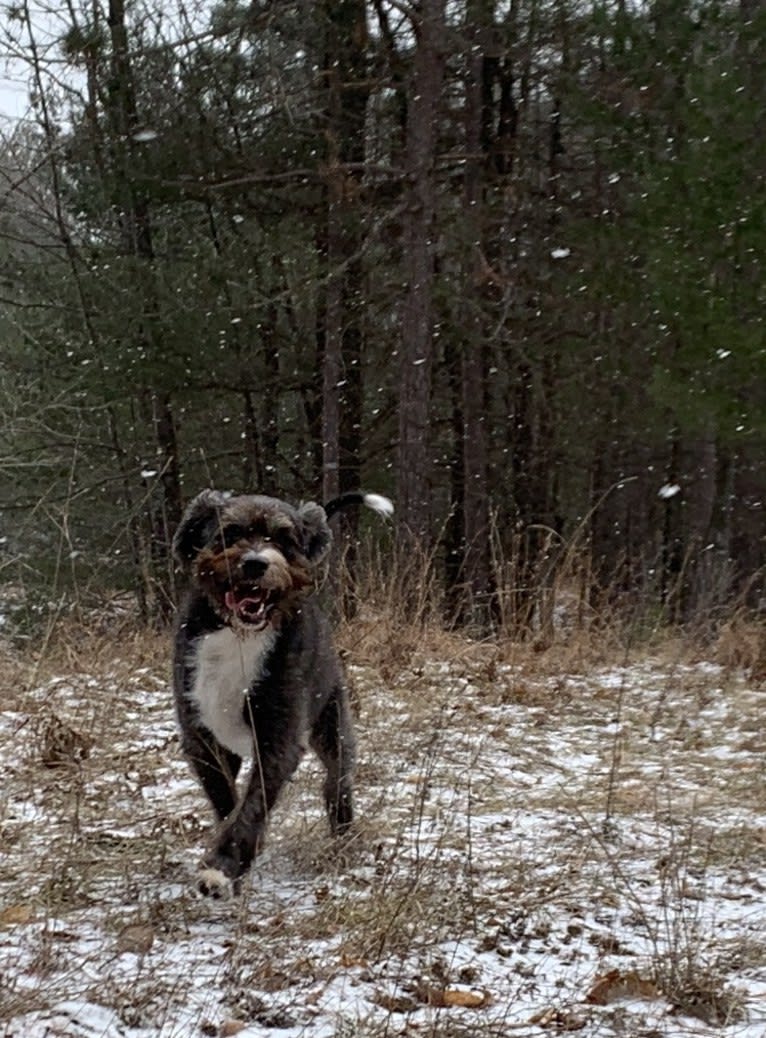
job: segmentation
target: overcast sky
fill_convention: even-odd
[[[16,122],[28,114],[29,106],[27,75],[28,70],[25,66],[14,69],[10,60],[6,59],[0,66],[0,118],[2,122],[2,129],[6,128],[9,121]]]
[[[21,82],[4,77],[0,77],[0,118],[4,124],[10,122],[15,124],[28,113],[29,105],[27,87]]]
[[[0,38],[0,127],[4,129],[29,115],[29,87],[31,75],[29,36],[33,34],[37,52],[43,64],[52,68],[56,74],[61,73],[62,63],[59,52],[59,40],[67,24],[67,8],[54,0],[29,0],[25,7],[26,17],[24,21],[5,17]]]

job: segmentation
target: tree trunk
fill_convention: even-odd
[[[445,363],[450,396],[450,424],[452,433],[449,471],[450,479],[450,510],[445,526],[445,593],[446,615],[449,625],[462,626],[465,620],[464,566],[465,552],[465,502],[464,453],[462,447],[464,438],[462,363],[463,344],[451,336],[445,345]]]
[[[114,204],[122,233],[124,254],[135,258],[146,296],[143,302],[144,318],[139,325],[138,336],[147,356],[156,357],[159,352],[157,339],[159,310],[154,283],[154,253],[149,203],[144,191],[137,183],[138,162],[134,134],[139,125],[130,56],[124,0],[109,0],[108,17],[111,45],[107,108],[111,124],[115,190]],[[173,574],[170,548],[173,532],[182,515],[179,460],[169,393],[145,384],[139,391],[139,400],[147,411],[155,434],[155,446],[162,464],[159,486],[162,492],[160,501],[147,500],[146,526],[150,534],[152,567],[149,599],[155,621],[165,621],[170,614],[173,597]]]
[[[491,552],[486,425],[486,333],[482,292],[480,245],[484,236],[483,217],[484,180],[489,154],[492,95],[488,76],[487,57],[493,25],[494,2],[490,0],[471,0],[466,8],[467,52],[465,122],[466,159],[463,192],[465,219],[464,237],[465,287],[461,374],[463,435],[462,442],[464,490],[463,495],[464,542],[463,578],[467,621],[483,633],[490,629]]]
[[[431,386],[434,349],[433,309],[434,253],[436,198],[435,161],[438,141],[439,107],[444,64],[445,0],[423,0],[416,29],[417,45],[410,88],[406,142],[406,164],[407,176],[405,230],[403,242],[406,285],[401,324],[399,420],[399,438],[397,456],[397,515],[399,547],[429,553],[431,538],[431,469],[430,446]]]
[[[365,157],[365,124],[368,96],[366,5],[363,0],[330,0],[323,6],[326,34],[324,66],[327,128],[327,185],[326,282],[323,328],[322,415],[323,471],[322,488],[324,501],[360,486],[360,447],[362,403],[363,279],[362,251],[365,233],[361,199],[361,170]],[[344,614],[352,608],[353,597],[348,591],[355,568],[358,515],[354,511],[341,514],[335,522],[340,536],[336,537],[332,574],[342,574],[338,589],[344,588],[343,602],[335,595]]]

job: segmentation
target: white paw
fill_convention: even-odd
[[[201,868],[198,873],[197,880],[197,887],[202,894],[217,899],[226,900],[232,898],[235,892],[234,885],[231,879],[218,869],[212,868]]]

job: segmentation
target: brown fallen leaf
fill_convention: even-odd
[[[488,991],[481,989],[476,989],[446,988],[443,993],[444,1004],[448,1006],[458,1006],[466,1008],[484,1008],[490,1004],[491,998]]]
[[[28,904],[8,905],[0,912],[0,924],[25,924],[33,921],[35,917],[35,910],[33,906]]]
[[[47,718],[40,733],[41,737],[40,758],[45,767],[54,768],[69,764],[78,763],[86,760],[89,756],[93,741],[89,736],[80,732],[73,728],[54,714]]]
[[[344,950],[340,954],[340,963],[345,968],[352,968],[356,967],[367,968],[369,964],[367,959],[358,956]]]
[[[230,1038],[245,1029],[247,1025],[244,1021],[233,1019],[231,1020],[227,1020],[222,1023],[219,1029],[220,1038]]]
[[[440,987],[425,984],[421,984],[416,988],[415,995],[420,1001],[432,1006],[441,1007],[483,1008],[489,1005],[491,1001],[491,996],[489,992],[483,989],[471,988],[461,988],[456,986]]]
[[[572,1032],[580,1030],[586,1026],[587,1020],[583,1017],[570,1012],[552,1007],[547,1007],[530,1018],[529,1023],[540,1027],[552,1029],[559,1033],[565,1032]]]
[[[155,933],[154,929],[148,924],[129,924],[123,928],[117,936],[116,943],[116,950],[118,954],[127,953],[144,954],[150,950],[154,941]]]
[[[653,981],[643,978],[634,971],[623,972],[616,968],[597,978],[585,1000],[590,1004],[603,1005],[622,999],[631,998],[656,999],[661,998],[661,992]]]

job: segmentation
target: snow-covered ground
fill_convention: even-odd
[[[87,673],[61,673],[3,693],[0,892],[0,1034],[25,1038],[224,1035],[335,1038],[393,1035],[478,1036],[581,1034],[587,1038],[762,1038],[766,1033],[766,799],[763,721],[766,693],[744,678],[705,663],[682,665],[652,658],[586,673],[549,673],[499,661],[489,647],[457,661],[413,660],[385,683],[374,667],[350,667],[359,710],[358,826],[351,841],[337,849],[324,830],[317,768],[307,759],[273,817],[269,843],[239,899],[225,903],[202,899],[190,885],[211,822],[207,806],[179,754],[165,672],[150,665],[133,670],[126,658]]]

